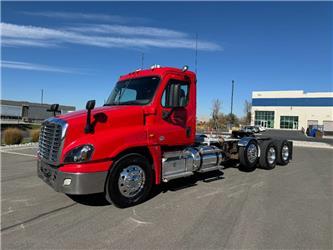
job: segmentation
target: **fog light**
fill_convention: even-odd
[[[63,185],[65,186],[69,186],[71,183],[71,179],[64,179]]]

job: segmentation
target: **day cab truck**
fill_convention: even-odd
[[[84,110],[56,116],[57,106],[52,104],[51,110],[56,115],[44,121],[41,127],[37,162],[38,176],[58,192],[75,195],[99,193],[104,193],[108,201],[119,207],[126,207],[135,205],[145,200],[149,194],[153,185],[157,185],[175,179],[211,171],[221,170],[224,164],[230,161],[237,162],[240,168],[250,171],[257,166],[267,169],[273,169],[276,164],[285,165],[292,159],[292,142],[261,137],[256,137],[250,133],[235,132],[229,137],[214,138],[196,134],[196,100],[197,82],[195,73],[189,71],[187,65],[182,69],[167,67],[155,66],[146,70],[139,70],[120,77],[104,106],[95,108],[95,100],[88,101]]]

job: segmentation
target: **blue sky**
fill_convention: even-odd
[[[97,99],[97,105],[102,105],[107,98],[119,76],[141,67],[141,54],[144,53],[144,66],[148,67],[153,64],[180,67],[186,64],[194,71],[195,45],[195,34],[198,33],[198,116],[209,116],[212,100],[218,98],[222,100],[222,109],[224,113],[230,113],[231,80],[235,80],[234,112],[239,115],[243,115],[244,100],[251,100],[251,91],[277,90],[332,91],[333,78],[332,73],[333,65],[333,2],[325,2],[160,2],[2,2],[2,18],[1,22],[2,38],[2,74],[1,78],[3,99],[25,100],[36,102],[40,102],[40,90],[44,88],[44,102],[74,105],[80,110],[88,99]]]

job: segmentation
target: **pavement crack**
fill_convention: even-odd
[[[21,225],[27,224],[46,216],[51,214],[56,213],[63,210],[74,206],[78,204],[76,203],[72,203],[72,204],[62,207],[46,212],[38,215],[30,219],[26,220],[22,222],[17,223],[7,227],[1,228],[1,230],[0,231],[3,232],[7,231],[11,229],[19,226],[22,227]]]

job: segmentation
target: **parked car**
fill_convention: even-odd
[[[258,128],[259,132],[263,132],[266,131],[266,128],[262,126],[258,125],[254,127]]]
[[[247,132],[257,133],[261,131],[259,130],[258,126],[244,126],[242,129],[242,131]]]

